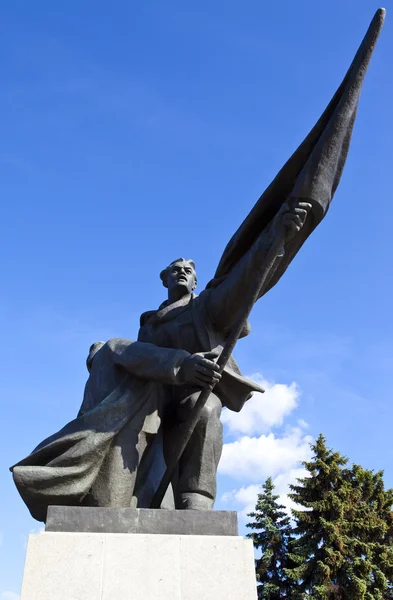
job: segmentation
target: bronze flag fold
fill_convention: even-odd
[[[285,201],[293,197],[301,198],[312,203],[312,208],[302,229],[286,246],[285,253],[268,284],[261,293],[265,293],[275,285],[305,241],[325,215],[338,185],[346,161],[361,90],[365,74],[384,21],[385,10],[381,8],[376,13],[345,77],[319,120],[259,199],[240,227],[226,246],[213,279],[209,282],[208,287],[218,285],[239,260],[251,247],[260,234],[268,225]]]

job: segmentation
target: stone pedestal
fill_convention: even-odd
[[[22,590],[20,600],[256,600],[254,561],[252,542],[236,535],[200,535],[181,533],[128,533],[47,531],[29,537]],[[171,520],[171,511],[155,511],[151,518]],[[201,518],[193,511],[184,511],[193,531],[192,520]],[[94,515],[85,513],[91,528]],[[134,512],[134,516],[139,523],[149,515],[144,514],[142,519]],[[171,522],[178,526],[178,516],[173,515]],[[103,514],[96,513],[97,521],[102,523]],[[82,509],[92,511],[102,509]]]
[[[233,511],[223,511],[207,510],[201,511],[116,508],[101,508],[50,506],[47,513],[46,531],[55,532],[116,533],[168,534],[195,535],[238,536],[238,531],[237,513]]]

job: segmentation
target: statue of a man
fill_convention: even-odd
[[[112,339],[92,346],[87,362],[90,373],[78,417],[38,446],[33,453],[12,468],[16,485],[34,517],[44,521],[48,504],[74,504],[121,507],[148,507],[172,452],[176,447],[182,424],[186,420],[201,388],[216,384],[178,466],[178,472],[162,506],[196,510],[213,508],[216,492],[216,472],[222,449],[222,428],[220,417],[222,406],[239,412],[253,391],[264,391],[259,385],[242,376],[232,357],[221,375],[215,361],[244,303],[244,295],[278,231],[285,225],[288,240],[301,229],[311,205],[300,201],[289,206],[284,204],[268,228],[261,233],[252,247],[225,280],[195,296],[197,280],[194,261],[179,259],[173,262],[160,274],[163,284],[168,290],[168,298],[157,310],[142,314],[138,342],[121,339]]]

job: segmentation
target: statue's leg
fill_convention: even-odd
[[[222,438],[222,425],[220,419],[222,407],[221,402],[217,396],[211,394],[203,410],[198,423],[180,461],[175,489],[175,495],[176,509],[192,509],[201,510],[213,508],[216,494],[216,474],[219,461],[221,456],[223,443]],[[169,427],[164,427],[164,442],[165,452],[168,461],[172,450],[178,443],[178,437],[181,431],[182,425],[188,418],[190,409],[195,404],[199,391],[183,399],[177,404],[176,413],[177,426]]]
[[[99,473],[89,493],[84,502],[84,505],[106,507],[132,507],[136,502],[134,492],[137,470],[144,453],[153,440],[154,436],[132,428],[132,423],[128,423],[116,436],[104,460]]]

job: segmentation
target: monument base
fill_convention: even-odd
[[[234,600],[256,600],[256,591],[253,550],[252,542],[237,535],[237,514],[229,511],[183,511],[52,506],[48,509],[45,533],[29,536],[21,600]]]
[[[44,532],[29,537],[21,596],[22,600],[256,600],[256,589],[252,541],[236,536],[192,535],[128,533],[82,533]]]

